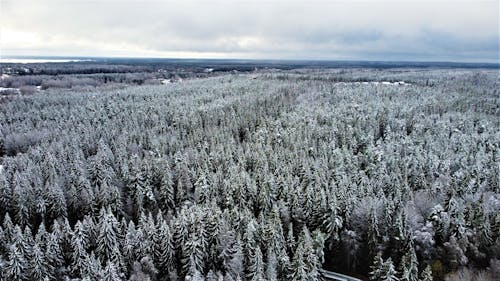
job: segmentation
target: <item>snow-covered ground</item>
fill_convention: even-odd
[[[20,90],[17,88],[8,88],[0,87],[0,95],[7,95],[16,94],[20,94]]]
[[[335,84],[342,85],[384,85],[401,86],[410,85],[412,84],[404,81],[391,82],[389,81],[372,81],[370,82],[338,82]]]

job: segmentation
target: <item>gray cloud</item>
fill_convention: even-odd
[[[116,0],[93,1],[89,0],[49,0],[45,1],[29,0],[2,0],[0,44],[3,55],[44,55],[202,57],[313,59],[352,59],[498,61],[499,52],[498,1],[420,1],[408,0],[394,1],[356,0],[350,1],[302,0],[276,0],[272,1],[248,0],[225,1],[221,0],[160,1]]]

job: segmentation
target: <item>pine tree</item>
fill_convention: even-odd
[[[408,222],[408,218],[404,210],[398,213],[396,217],[394,231],[391,232],[393,233],[391,236],[392,240],[389,246],[394,249],[393,252],[393,257],[398,258],[402,255],[404,255],[410,247],[413,247],[412,235],[409,223]]]
[[[28,224],[30,217],[30,211],[28,203],[28,197],[27,193],[30,188],[26,178],[18,173],[16,173],[14,177],[13,187],[12,202],[13,200],[14,217],[16,221],[19,225],[24,225]]]
[[[68,206],[70,211],[72,215],[78,218],[82,218],[83,215],[87,214],[91,211],[94,204],[95,198],[91,183],[87,176],[84,163],[81,159],[74,159],[71,166],[71,173],[68,182],[68,189],[73,191],[74,194],[68,194]]]
[[[260,247],[256,246],[254,254],[249,259],[248,270],[247,279],[253,281],[259,281],[264,280],[264,271],[265,271],[262,253]]]
[[[33,246],[35,245],[35,241],[32,234],[31,229],[29,226],[25,226],[23,236],[24,243],[26,246],[26,248],[25,257],[29,258],[32,254]]]
[[[396,276],[397,273],[392,262],[391,258],[388,258],[385,262],[382,258],[382,255],[380,251],[375,257],[372,265],[371,268],[370,276],[370,280],[377,281],[397,281],[398,279]]]
[[[123,280],[123,277],[120,271],[118,266],[113,263],[112,261],[108,261],[105,267],[102,271],[100,280],[105,281],[119,281]]]
[[[113,183],[116,178],[116,175],[112,165],[114,157],[112,152],[104,141],[100,139],[97,153],[92,158],[90,162],[89,171],[90,180],[92,187],[96,189],[95,193],[97,201],[97,208],[111,208],[111,210],[116,212],[121,211],[121,194],[117,186]]]
[[[276,256],[269,248],[268,250],[266,266],[266,275],[265,275],[267,280],[278,280],[278,268],[277,270],[278,262]]]
[[[217,238],[216,246],[219,260],[222,265],[223,271],[230,273],[232,276],[243,275],[243,248],[242,243],[239,237],[231,228],[225,220],[222,220],[222,223],[220,233]]]
[[[207,202],[210,198],[209,194],[210,190],[209,182],[206,175],[202,170],[201,173],[198,178],[194,185],[195,190],[194,199],[198,204],[202,204]]]
[[[85,241],[87,245],[88,249],[94,249],[96,246],[96,242],[98,234],[98,230],[99,230],[95,223],[94,218],[89,215],[85,215],[82,221],[82,231],[85,235],[83,236],[87,239]]]
[[[370,268],[371,269],[370,274],[370,280],[378,281],[382,276],[383,274],[383,266],[384,262],[382,258],[382,254],[380,251],[374,258],[373,262]]]
[[[193,191],[193,185],[191,181],[191,177],[187,165],[183,163],[180,168],[179,175],[177,183],[176,196],[176,201],[178,205],[182,204],[184,201],[188,199],[188,195]]]
[[[316,267],[321,267],[325,260],[324,259],[324,251],[326,238],[325,234],[318,230],[315,230],[312,234],[313,247],[314,251],[315,254],[318,260],[318,266]]]
[[[49,238],[47,244],[46,252],[45,256],[47,260],[47,263],[50,264],[53,268],[53,272],[50,272],[50,275],[53,276],[58,277],[57,274],[58,270],[60,269],[64,262],[64,261],[62,253],[59,242],[60,238],[57,237],[58,234],[53,232],[49,236]]]
[[[453,235],[452,235],[449,240],[449,241],[444,243],[444,248],[446,252],[446,256],[450,269],[455,270],[457,270],[460,266],[464,266],[468,263],[468,259],[466,255],[463,243],[459,240]]]
[[[223,277],[219,275],[219,277],[212,271],[214,270],[210,270],[207,275],[206,277],[206,281],[217,281],[220,279],[218,278],[222,278]]]
[[[28,265],[28,269],[30,280],[43,280],[46,278],[52,279],[51,273],[52,273],[54,269],[50,267],[53,266],[47,262],[45,255],[40,248],[38,244],[34,244]]]
[[[162,160],[158,166],[159,172],[159,179],[160,179],[158,188],[159,192],[159,202],[161,207],[165,210],[167,210],[175,207],[175,195],[174,184],[172,178],[170,167],[167,160]]]
[[[253,276],[253,272],[250,265],[254,264],[255,257],[257,246],[257,242],[255,239],[255,234],[257,231],[256,227],[256,223],[251,219],[248,223],[245,231],[243,239],[244,247],[244,257],[245,271],[247,279],[251,279]]]
[[[48,206],[48,215],[52,218],[67,217],[67,204],[65,196],[61,186],[58,181],[58,179],[51,179],[47,181],[45,187],[46,191],[46,195]]]
[[[421,276],[419,280],[422,281],[433,281],[433,279],[432,270],[430,265],[427,265],[423,271],[422,270]]]
[[[0,171],[0,206],[3,206],[1,210],[0,211],[0,218],[8,215],[8,212],[12,212],[12,205],[13,201],[12,198],[13,194],[12,193],[12,189],[9,182],[8,183],[6,175],[4,172]]]
[[[203,236],[206,246],[206,261],[207,259],[206,268],[214,268],[218,267],[220,261],[220,257],[217,251],[217,238],[219,237],[222,223],[220,218],[221,214],[218,208],[215,204],[208,208],[206,213],[203,219],[204,223]]]
[[[175,266],[174,261],[174,247],[172,243],[172,235],[169,226],[164,220],[159,226],[154,239],[154,258],[155,262],[159,267],[160,271],[160,275],[166,275],[169,271],[173,271]]]
[[[82,269],[86,266],[85,263],[88,259],[86,249],[86,235],[83,231],[83,226],[79,220],[75,226],[75,230],[72,239],[71,243],[72,251],[72,272],[77,276],[81,275]]]
[[[81,277],[84,278],[88,278],[91,280],[99,280],[102,278],[102,274],[103,270],[101,265],[101,261],[95,256],[94,252],[91,252],[90,255],[87,255],[86,260],[84,264],[85,266],[79,270],[81,270]]]
[[[302,237],[302,241],[301,241],[304,245],[304,255],[305,261],[308,271],[309,278],[308,280],[312,281],[316,281],[321,279],[319,275],[319,271],[318,270],[321,266],[321,262],[320,258],[317,254],[322,254],[324,242],[324,237],[317,237],[319,242],[318,248],[315,248],[315,242],[311,237],[309,231],[305,225],[304,227]]]
[[[153,217],[151,213],[146,214],[142,213],[139,219],[138,232],[145,238],[138,241],[138,245],[142,256],[146,256],[154,257],[154,243],[153,243],[156,232],[157,231],[155,222]]]
[[[304,260],[304,247],[302,243],[300,243],[296,249],[292,264],[291,265],[291,272],[289,278],[292,281],[297,281],[308,280],[308,270]]]
[[[293,260],[292,265],[291,274],[290,278],[293,280],[300,280],[317,281],[321,280],[321,278],[318,270],[321,265],[319,259],[317,255],[317,249],[314,248],[314,243],[306,226],[304,226]]]
[[[35,238],[35,242],[39,245],[42,250],[45,250],[46,248],[47,242],[49,238],[49,234],[46,229],[45,226],[44,222],[42,222],[39,226]]]
[[[203,230],[199,228],[191,233],[190,237],[182,247],[182,268],[184,273],[192,275],[194,271],[204,272],[205,262],[205,251],[206,247],[202,232]],[[197,226],[201,228],[201,225]]]
[[[479,240],[482,245],[486,247],[492,244],[493,241],[490,221],[488,216],[484,210],[484,196],[481,196],[481,198],[477,205],[475,209],[472,225],[479,235]]]
[[[130,196],[133,203],[133,211],[135,218],[145,211],[145,209],[148,193],[151,197],[151,189],[150,182],[146,174],[145,168],[143,168],[143,164],[141,160],[136,155],[132,163],[127,185],[127,187]]]
[[[8,245],[12,243],[12,239],[14,232],[14,225],[8,212],[5,216],[4,218],[2,227],[4,231],[5,238],[5,242],[4,240],[5,245]]]
[[[132,267],[132,272],[129,281],[155,280],[156,280],[156,277],[157,271],[152,261],[149,257],[144,257],[139,261],[135,261]]]
[[[371,208],[369,215],[368,229],[367,231],[368,247],[371,254],[374,254],[378,249],[379,243],[378,241],[380,236],[378,228],[378,221],[376,213],[374,209],[375,208]]]
[[[138,241],[137,233],[135,225],[133,221],[129,221],[128,224],[125,236],[123,242],[123,246],[122,251],[124,260],[128,265],[132,265],[133,262],[137,259],[138,255],[137,253]]]
[[[30,245],[28,241],[27,240],[28,236],[23,233],[19,225],[14,226],[14,231],[12,235],[12,245],[15,245],[17,249],[21,252],[22,256],[26,258],[29,255],[30,251]],[[29,230],[28,226],[25,228]]]
[[[60,243],[61,248],[64,260],[66,261],[70,261],[71,259],[71,243],[73,230],[72,229],[67,218],[63,218],[63,219],[60,225],[59,235],[60,239],[59,243]]]
[[[173,225],[173,243],[175,250],[177,254],[177,260],[183,259],[182,258],[182,251],[183,251],[182,247],[185,243],[189,235],[187,223],[187,219],[184,212],[181,212],[178,217],[175,218]]]
[[[327,234],[328,244],[329,248],[331,248],[334,242],[338,241],[339,236],[339,232],[342,227],[343,223],[343,219],[338,213],[339,209],[337,205],[337,200],[336,196],[332,196],[331,200],[330,200],[326,209],[321,213],[320,218],[321,228],[323,232]]]
[[[417,257],[415,251],[413,247],[409,247],[411,248],[404,254],[400,263],[399,272],[401,272],[401,276],[400,281],[417,281],[418,279],[418,262]]]
[[[381,281],[396,281],[399,279],[395,276],[397,275],[397,271],[396,271],[391,259],[392,258],[388,258],[384,263],[384,269],[385,273],[382,277]]]
[[[4,275],[6,278],[6,280],[24,280],[26,276],[27,262],[25,257],[20,249],[14,244],[9,247],[8,259],[5,265],[4,271]]]
[[[113,266],[120,265],[120,260],[121,254],[119,250],[120,246],[118,238],[118,222],[115,217],[112,213],[108,211],[102,210],[100,216],[100,220],[99,233],[97,239],[97,247],[96,252],[103,261],[108,260],[114,262]]]

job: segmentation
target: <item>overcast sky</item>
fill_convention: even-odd
[[[463,0],[402,0],[398,1],[352,0],[232,0],[163,0],[0,0],[0,44],[2,57],[24,55],[71,56],[179,57],[204,58],[324,59],[343,60],[397,60],[499,62],[499,1]]]

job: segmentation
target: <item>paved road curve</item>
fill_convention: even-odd
[[[359,279],[354,277],[349,276],[334,272],[324,270],[320,270],[320,273],[324,280],[327,281],[363,281]]]

